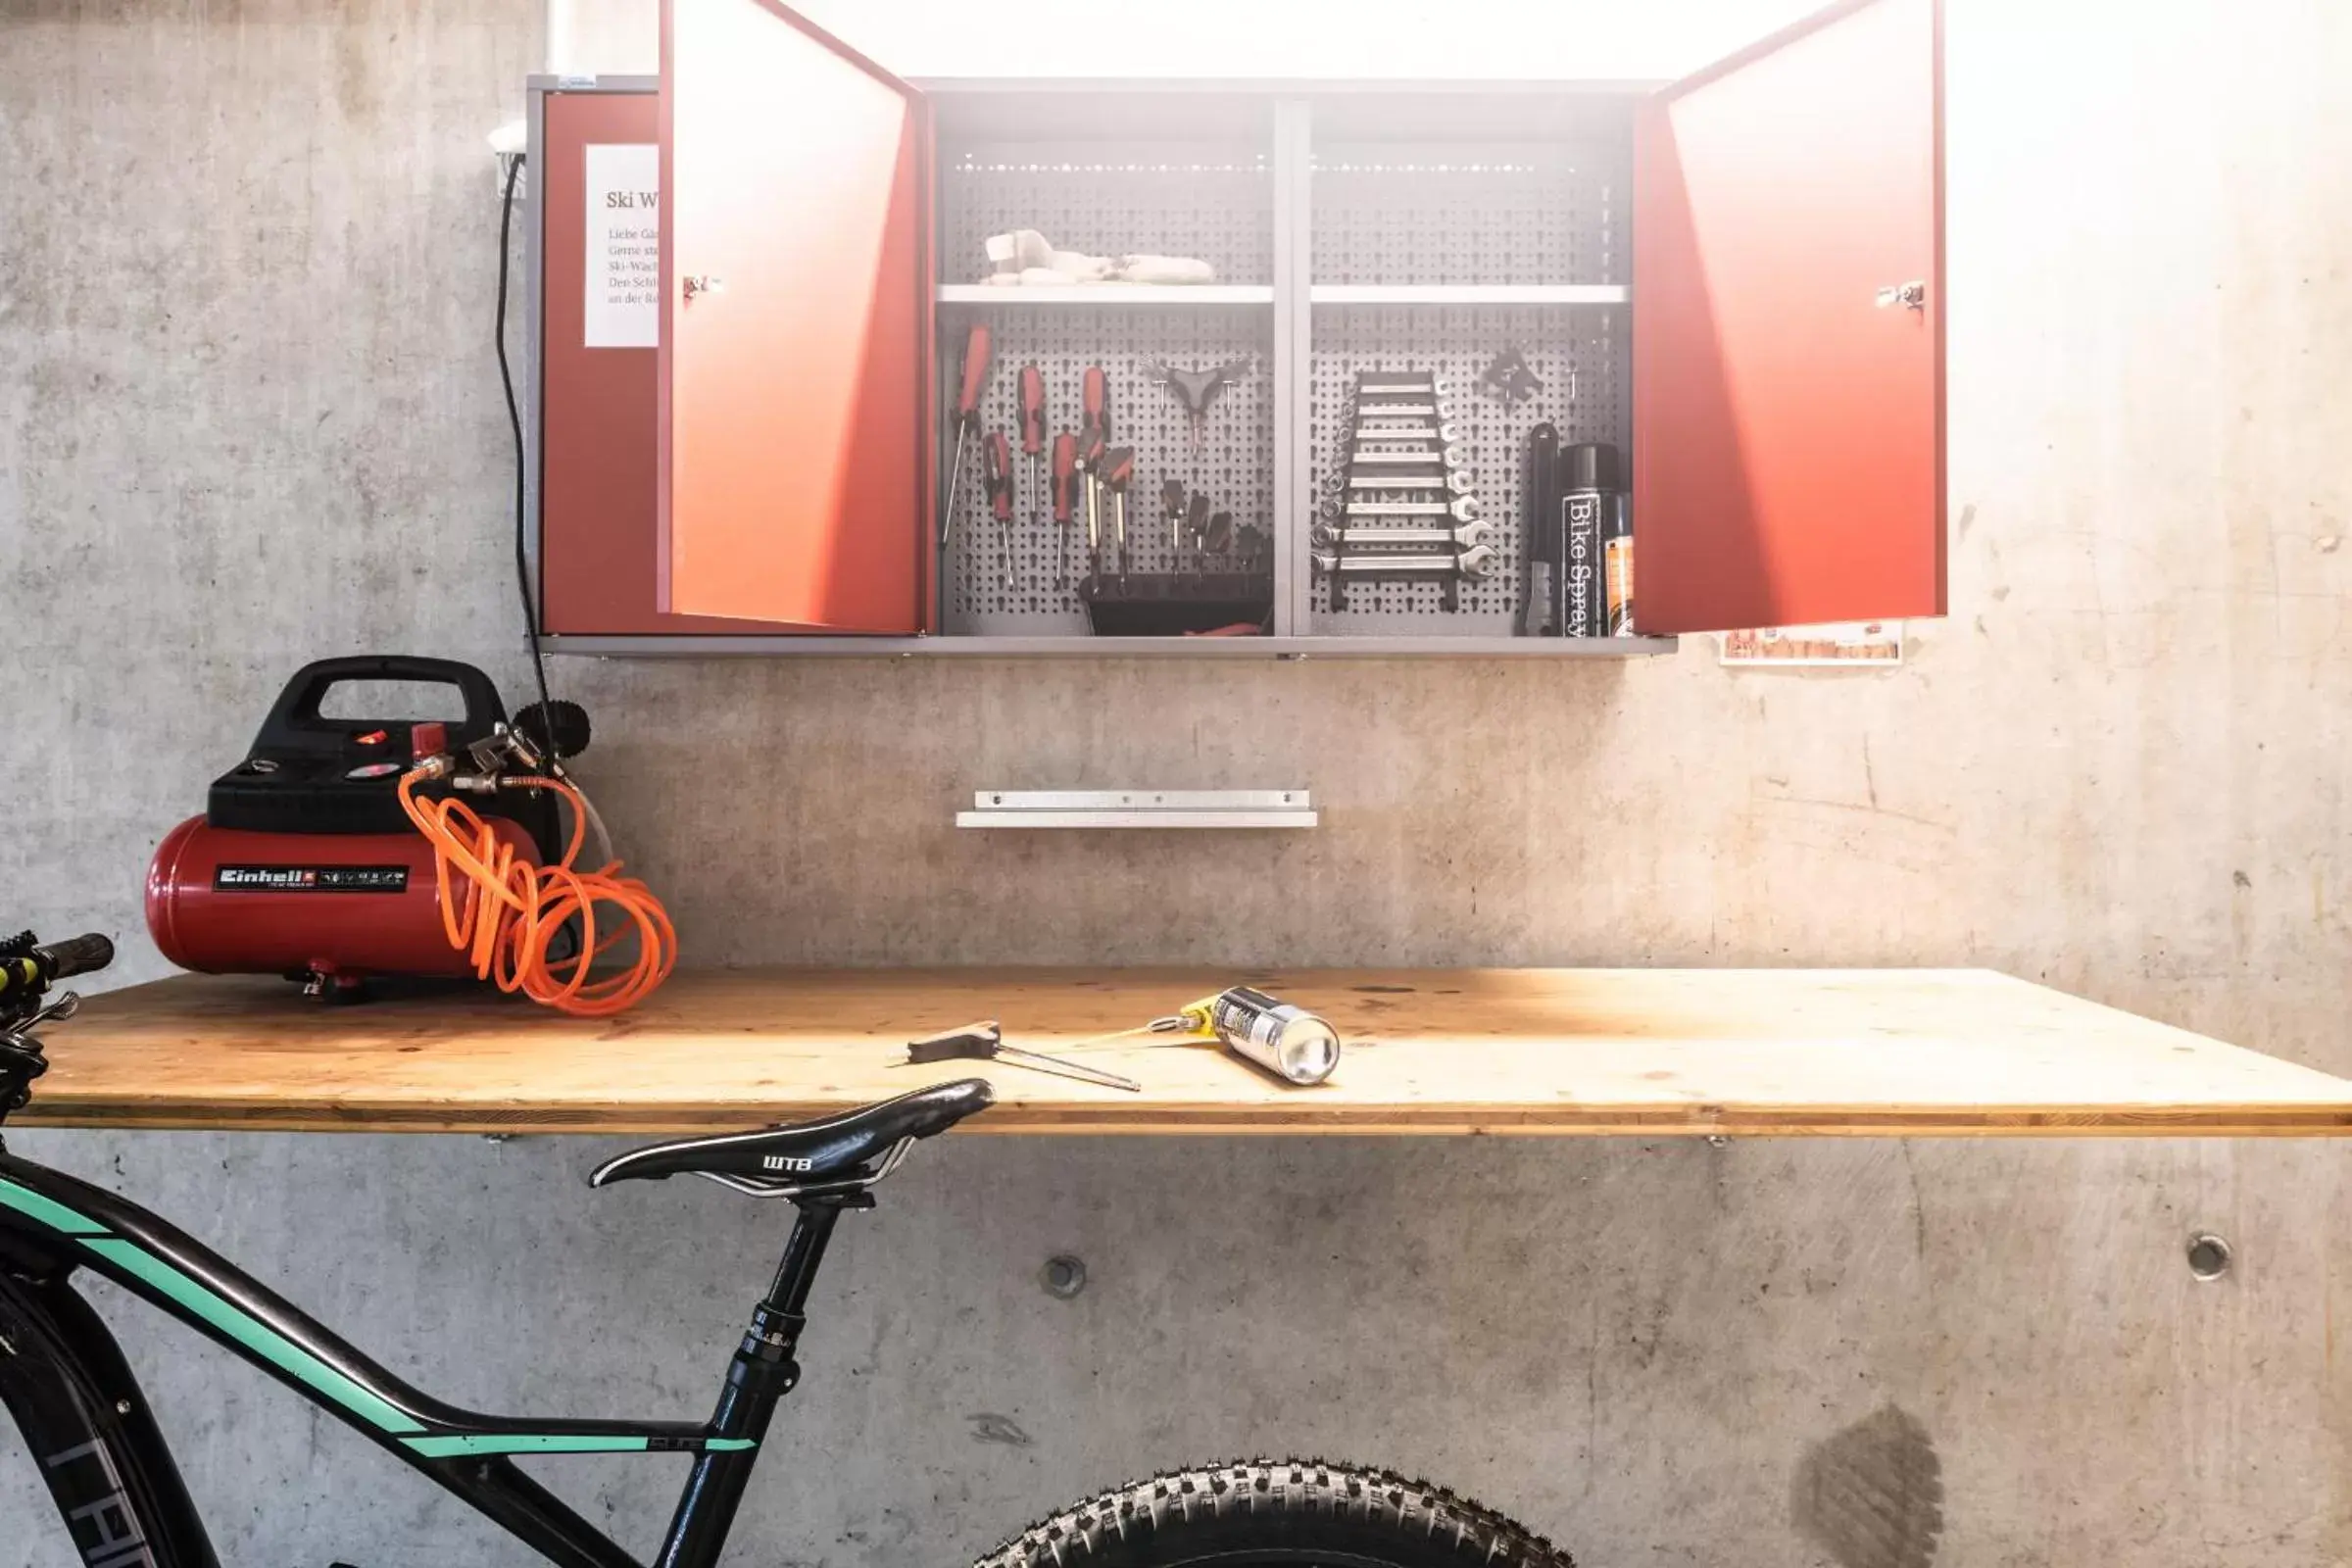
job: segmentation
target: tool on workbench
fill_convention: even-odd
[[[1510,346],[1498,354],[1482,374],[1480,381],[1481,389],[1496,397],[1508,407],[1517,407],[1545,385],[1529,368],[1522,349]]]
[[[1101,463],[1101,482],[1108,494],[1113,532],[1117,542],[1120,579],[1124,584],[1130,576],[1132,562],[1126,515],[1126,497],[1135,473],[1135,450],[1130,447],[1117,447],[1106,450]]]
[[[1052,509],[1057,535],[1057,587],[1067,587],[1069,582],[1069,552],[1075,489],[1079,481],[1076,435],[1064,430],[1055,435],[1052,450]]]
[[[943,553],[948,548],[959,496],[960,474],[968,441],[976,434],[979,424],[979,409],[992,364],[991,334],[988,325],[977,323],[969,329],[963,357],[955,418],[956,433],[946,495],[941,510],[940,547]]]
[[[1533,426],[1524,443],[1521,471],[1521,544],[1523,566],[1523,592],[1518,630],[1524,636],[1549,635],[1554,629],[1549,619],[1553,573],[1557,570],[1559,534],[1556,526],[1559,433],[1555,425],[1545,420]]]
[[[1204,548],[1211,554],[1223,556],[1233,551],[1236,543],[1232,513],[1219,510],[1207,518],[1201,530]]]
[[[1606,635],[1606,612],[1601,570],[1602,522],[1620,496],[1622,467],[1618,448],[1606,443],[1583,443],[1562,448],[1559,465],[1560,566],[1553,593],[1554,622],[1562,636],[1592,637]]]
[[[984,488],[992,514],[998,525],[1005,587],[1010,590],[1017,586],[1014,566],[1012,531],[1014,482],[1011,470],[1010,443],[1002,430],[989,433],[984,444]]]
[[[926,1064],[955,1059],[997,1060],[1105,1087],[1140,1093],[1143,1085],[1121,1075],[1051,1055],[1003,1045],[1001,1026],[994,1020],[983,1020],[909,1043],[906,1049],[908,1064]]]

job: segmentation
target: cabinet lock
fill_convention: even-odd
[[[1898,306],[1915,311],[1924,311],[1927,289],[1926,282],[1915,280],[1896,285],[1882,287],[1877,292],[1875,300],[1877,307],[1883,309]]]

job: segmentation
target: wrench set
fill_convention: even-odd
[[[1312,538],[1314,567],[1329,580],[1329,603],[1334,612],[1346,609],[1349,584],[1370,579],[1422,578],[1439,582],[1442,610],[1458,611],[1460,582],[1485,576],[1496,558],[1467,466],[1467,453],[1451,416],[1447,384],[1431,369],[1357,372],[1346,413],[1348,427],[1343,461],[1327,478]]]

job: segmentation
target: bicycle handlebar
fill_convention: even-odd
[[[113,962],[116,953],[112,941],[102,934],[91,933],[53,944],[32,947],[22,955],[0,960],[0,1004],[42,993],[52,982],[103,969]]]

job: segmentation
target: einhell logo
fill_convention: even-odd
[[[806,1173],[813,1170],[813,1158],[770,1154],[761,1157],[762,1168],[771,1171]]]
[[[397,865],[343,865],[325,866],[225,864],[217,868],[213,887],[220,892],[318,893],[404,893],[408,886],[408,867]]]

